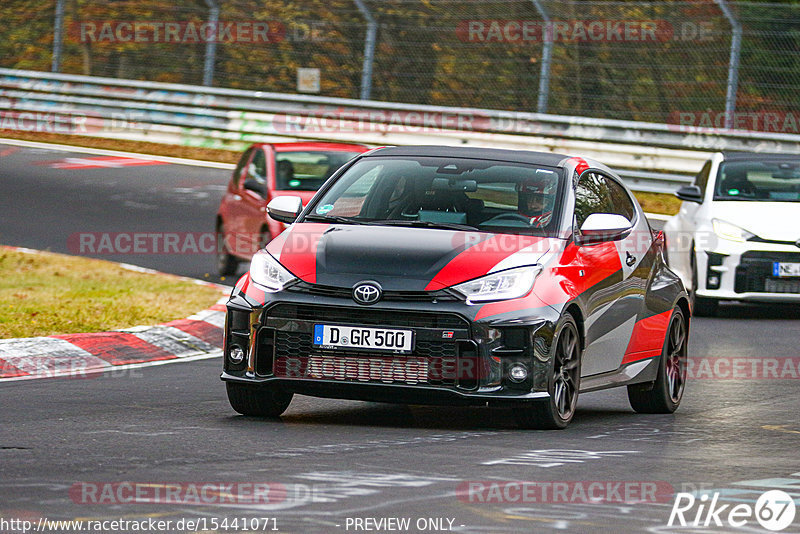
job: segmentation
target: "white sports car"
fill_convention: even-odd
[[[727,152],[714,154],[696,177],[693,185],[682,187],[676,194],[683,202],[679,213],[668,220],[665,226],[670,267],[677,272],[694,297],[694,314],[699,315],[714,315],[719,301],[800,302],[800,155],[787,155]]]

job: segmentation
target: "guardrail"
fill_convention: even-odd
[[[557,152],[594,158],[618,169],[634,190],[669,193],[688,182],[712,151],[725,150],[800,153],[800,135],[731,131],[708,133],[701,130],[660,124],[466,108],[455,108],[284,94],[5,69],[0,69],[0,129],[53,131],[72,134],[238,150],[256,141],[319,140],[358,142],[377,145],[431,144],[468,145]]]

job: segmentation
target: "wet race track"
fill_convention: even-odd
[[[288,532],[629,532],[730,532],[728,512],[739,503],[752,510],[761,494],[774,488],[800,495],[800,387],[798,339],[800,312],[797,307],[724,305],[718,318],[696,318],[690,337],[690,379],[681,408],[673,415],[635,415],[622,388],[582,396],[574,422],[565,431],[524,431],[516,428],[510,413],[503,409],[402,406],[296,397],[281,420],[260,420],[236,415],[227,403],[218,359],[106,373],[96,378],[32,380],[0,383],[0,517],[24,520],[89,520],[162,521],[174,532],[254,530]],[[87,232],[213,232],[213,218],[230,171],[179,165],[90,166],[91,155],[0,145],[0,243],[76,254],[75,235]],[[194,251],[182,254],[87,254],[213,281],[213,254]],[[697,521],[699,528],[668,526],[677,492],[697,492],[695,505],[682,500],[685,522]],[[766,532],[753,515],[745,516],[741,532]],[[717,516],[707,517],[714,494],[716,509],[726,506]],[[800,532],[799,518],[783,532]],[[18,531],[0,524],[0,532]]]

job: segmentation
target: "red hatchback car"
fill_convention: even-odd
[[[294,143],[254,144],[244,152],[235,169],[219,208],[216,219],[217,251],[217,271],[221,276],[235,274],[239,261],[249,261],[255,252],[284,230],[283,224],[266,217],[266,206],[273,197],[287,194],[301,197],[304,205],[308,202],[325,181],[349,159],[368,150],[366,146],[354,144],[315,142]]]

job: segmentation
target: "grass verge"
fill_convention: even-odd
[[[107,261],[47,253],[28,253],[0,248],[0,338],[27,337],[86,332],[98,332],[142,325],[152,325],[186,317],[213,305],[222,295],[219,289],[200,285],[174,277],[131,271]]]
[[[645,212],[668,215],[674,215],[678,213],[682,201],[673,195],[667,194],[640,192],[634,191],[634,194],[641,205]]]

